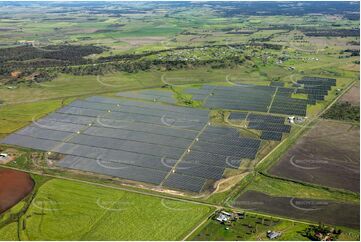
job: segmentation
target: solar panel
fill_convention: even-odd
[[[74,132],[67,132],[63,131],[51,130],[45,128],[41,128],[33,124],[33,125],[27,127],[23,129],[18,131],[17,134],[30,136],[36,138],[46,139],[58,141],[62,141],[74,134]]]
[[[268,115],[254,114],[252,113],[248,115],[247,120],[255,122],[259,122],[276,123],[283,124],[285,120],[285,117],[274,116],[272,115]]]
[[[178,163],[175,169],[176,173],[183,174],[196,177],[202,177],[208,179],[212,179],[216,180],[221,179],[224,172],[225,167],[222,167],[205,165],[195,160],[182,160],[182,161]]]
[[[185,156],[184,155],[184,160],[190,160],[195,161],[201,164],[209,165],[213,166],[226,167],[233,168],[237,169],[239,166],[241,161],[241,157],[226,156],[217,154],[213,154],[194,150],[192,150],[192,151]]]
[[[57,166],[64,168],[68,168],[73,169],[101,174],[131,180],[149,183],[159,185],[167,174],[167,172],[151,169],[124,164],[121,164],[98,159],[99,160],[81,157],[73,156],[65,156],[62,160],[57,163]]]
[[[14,133],[8,136],[4,139],[2,141],[3,144],[13,145],[30,148],[38,150],[50,151],[49,150],[62,143],[60,141],[56,141],[45,139],[35,138],[30,136],[26,136]]]
[[[252,121],[248,123],[248,128],[252,129],[261,130],[278,132],[285,133],[289,133],[291,129],[291,126],[289,125],[279,124],[275,123],[261,122],[256,122]]]
[[[189,176],[181,174],[176,173],[172,173],[164,182],[163,185],[167,187],[183,190],[186,190],[196,192],[200,192],[202,189],[206,181],[206,179],[197,177]]]
[[[284,134],[279,132],[263,131],[261,135],[261,139],[266,140],[270,140],[281,141],[282,139],[282,135]]]
[[[89,135],[106,137],[127,140],[136,141],[149,143],[181,148],[187,147],[194,139],[185,138],[174,136],[162,135],[150,133],[147,133],[139,131],[122,129],[118,129],[102,127],[97,127],[93,126],[83,132],[85,134]]]
[[[141,154],[158,156],[160,157],[165,156],[175,158],[180,157],[184,152],[184,148],[177,148],[173,147],[154,144],[142,142],[128,140],[124,140],[113,138],[96,136],[92,136],[81,134],[71,138],[68,142],[71,143],[84,145],[92,147],[96,147],[117,150],[125,151],[130,152],[137,154]]]

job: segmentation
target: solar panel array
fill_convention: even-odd
[[[251,129],[261,130],[262,131],[260,139],[265,140],[273,140],[278,141],[282,140],[283,132],[289,133],[292,126],[284,125],[285,119],[286,118],[278,116],[270,115],[265,115],[243,112],[232,112],[229,117],[230,120],[244,120],[248,121],[248,128]]]
[[[173,92],[164,90],[155,90],[150,89],[146,90],[134,91],[122,92],[118,93],[117,96],[131,98],[137,99],[141,99],[153,101],[168,103],[175,104],[177,100],[173,97]]]
[[[295,90],[291,88],[268,86],[260,86],[250,85],[226,87],[227,86],[212,86],[204,85],[200,89],[190,88],[185,90],[186,93],[191,94],[194,100],[203,101],[203,105],[208,108],[218,109],[241,110],[264,112],[268,112],[280,114],[305,116],[307,108],[307,100],[302,99],[292,98],[291,95]]]
[[[261,139],[265,140],[269,140],[280,141],[282,140],[283,133],[278,132],[266,131],[262,131],[261,138]]]
[[[47,151],[57,152],[65,155],[64,159],[58,162],[57,166],[93,172],[159,185],[208,121],[208,111],[182,107],[178,107],[149,102],[141,102],[132,100],[92,97],[85,100],[77,100],[23,129],[5,138],[2,143],[17,145]]]
[[[290,125],[284,125],[285,119],[284,117],[269,115],[254,114],[252,113],[247,116],[247,121],[249,121],[248,126],[249,129],[254,129],[263,131],[260,138],[264,140],[272,140],[279,141],[282,139],[283,133],[289,133],[291,129]]]
[[[85,100],[77,100],[21,130],[5,138],[1,143],[60,153],[65,156],[56,164],[60,167],[96,173],[178,189],[196,192],[200,192],[208,181],[214,181],[222,178],[225,168],[237,168],[243,158],[251,159],[255,157],[260,144],[260,140],[243,137],[239,137],[239,131],[230,128],[208,126],[208,111],[190,108],[165,105],[158,103],[121,99],[115,99],[99,97],[91,97]]]
[[[208,108],[220,109],[241,110],[247,110],[254,111],[267,112],[272,99],[272,97],[276,89],[275,87],[265,86],[246,85],[242,86],[234,86],[230,87],[222,86],[215,86],[205,85],[198,89],[192,88],[184,90],[186,93],[191,94],[193,99],[203,101],[203,105]]]
[[[308,103],[314,105],[312,104],[316,104],[316,102],[320,100],[324,100],[324,97],[328,95],[328,91],[331,90],[332,86],[336,86],[336,79],[325,78],[315,77],[305,77],[302,79],[297,81],[293,86],[298,87],[296,92],[301,93],[308,94]]]
[[[289,94],[285,92],[279,93],[277,92],[275,96],[274,100],[270,109],[270,112],[280,114],[291,115],[306,116],[306,115],[308,100],[304,99],[302,99],[292,98]]]

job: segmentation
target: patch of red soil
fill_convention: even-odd
[[[29,194],[32,190],[34,186],[34,182],[29,174],[19,171],[7,169],[0,168],[0,214],[10,208],[16,204]]]

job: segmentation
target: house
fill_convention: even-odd
[[[223,211],[221,211],[218,215],[216,219],[218,221],[221,223],[223,223],[229,221],[232,215],[230,213]]]
[[[222,223],[223,222],[227,222],[229,219],[229,217],[221,213],[220,213],[216,219],[218,221]]]
[[[282,235],[281,234],[280,232],[272,231],[267,231],[267,237],[270,239],[274,239]]]
[[[220,212],[226,216],[231,217],[232,213],[231,215],[230,213],[223,211]]]

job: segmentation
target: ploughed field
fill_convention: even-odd
[[[324,186],[344,189],[359,193],[360,187],[360,161],[359,156],[360,152],[359,147],[360,147],[359,138],[360,137],[359,128],[348,123],[343,123],[323,120],[320,121],[310,130],[283,156],[279,162],[268,171],[270,174],[295,180],[318,184]]]
[[[348,102],[352,104],[353,105],[360,105],[360,87],[358,83],[357,85],[353,86],[350,90],[341,97],[340,101],[344,102]]]
[[[233,205],[245,209],[258,211],[297,219],[308,220],[316,222],[321,222],[328,224],[357,228],[359,227],[360,215],[360,210],[359,205],[353,204],[339,203],[334,201],[322,200],[305,199],[290,197],[281,197],[271,196],[263,193],[249,190],[251,191],[247,191],[237,198]]]
[[[26,173],[9,169],[0,168],[0,214],[10,208],[16,204],[30,193],[33,189],[34,183],[30,175]]]

